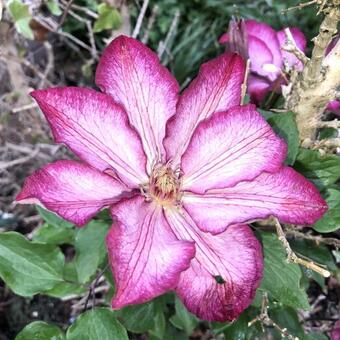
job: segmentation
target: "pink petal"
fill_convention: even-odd
[[[315,223],[319,219],[320,219],[327,209],[327,205],[320,195],[316,188],[302,176],[292,169],[285,167],[273,174],[263,173],[252,181],[247,181],[241,182],[233,187],[222,189],[208,191],[203,195],[199,195],[191,193],[185,193],[182,199],[184,206],[201,229],[215,234],[224,231],[230,224],[249,222],[256,219],[265,219],[272,215],[275,216],[283,222],[302,225]]]
[[[259,39],[267,45],[267,47],[271,52],[273,56],[273,64],[280,68],[281,68],[282,64],[282,57],[279,42],[277,38],[276,31],[272,27],[267,24],[262,22],[258,22],[254,20],[246,20],[245,23],[248,37],[252,36]],[[251,51],[248,52],[251,54]]]
[[[90,89],[71,87],[32,91],[31,95],[35,98],[50,124],[56,143],[64,143],[81,158],[96,168],[101,171],[109,170],[114,171],[127,183],[132,186],[136,186],[147,180],[145,169],[146,160],[139,136],[130,128],[125,111],[108,96]]]
[[[327,110],[331,111],[335,114],[340,116],[340,101],[337,101],[336,100],[329,102],[329,103],[327,107]]]
[[[255,73],[262,76],[266,76],[272,81],[276,79],[280,70],[280,69],[276,68],[275,72],[271,72],[267,71],[264,65],[272,65],[274,68],[273,61],[273,55],[265,43],[265,42],[254,36],[250,35],[248,37],[248,50],[250,61],[250,70]]]
[[[168,119],[175,114],[179,88],[176,80],[165,67],[161,65],[156,54],[140,42],[134,39],[124,36],[120,36],[111,42],[111,43],[105,50],[100,60],[96,73],[96,83],[103,91],[111,95],[115,100],[124,106],[128,114],[130,122],[136,129],[139,133],[142,139],[144,149],[148,159],[149,166],[160,161],[164,161],[165,156],[162,142],[165,135],[165,126]]]
[[[167,153],[168,159],[172,159],[174,168],[178,165],[180,158],[186,149],[194,130],[201,121],[210,117],[213,113],[223,111],[240,104],[241,98],[241,86],[243,82],[245,73],[245,66],[241,57],[235,54],[224,54],[204,64],[203,64],[197,77],[182,94],[178,104],[177,114],[169,122],[167,126],[167,136],[164,143]]]
[[[238,317],[243,310],[248,307],[254,297],[256,289],[259,285],[262,277],[263,265],[261,246],[249,227],[245,225],[232,225],[225,232],[215,236],[201,232],[185,211],[179,213],[175,210],[167,210],[166,215],[170,225],[178,237],[187,240],[193,240],[196,244],[196,254],[189,269],[181,274],[176,291],[179,296],[190,312],[194,313],[203,320],[223,322],[233,320]]]
[[[227,112],[222,112],[214,115],[208,120],[202,122],[196,130],[185,153],[182,158],[183,184],[183,189],[200,193],[204,193],[208,189],[229,187],[243,180],[250,180],[256,177],[263,171],[274,172],[280,168],[286,156],[286,145],[284,141],[277,137],[269,125],[255,109],[255,105],[246,105],[232,108]]]
[[[266,96],[270,91],[271,87],[271,83],[267,80],[264,78],[260,77],[250,74],[248,78],[248,84],[247,91],[249,94],[252,102],[257,103],[261,102]]]
[[[226,33],[225,33],[219,38],[219,42],[220,44],[224,44],[228,42],[229,40],[229,35]]]
[[[286,42],[286,38],[285,35],[284,30],[280,30],[282,31],[277,32],[277,37],[279,41],[281,47],[281,51],[283,58],[287,60],[289,66],[297,68],[298,70],[302,70],[303,69],[303,65],[293,54],[283,50],[282,49]],[[304,35],[298,28],[293,27],[288,29],[290,30],[290,31],[298,48],[303,52],[305,52],[307,43],[306,39]]]
[[[334,327],[332,329],[330,333],[331,337],[329,338],[332,340],[340,340],[340,320],[338,320],[334,325]]]
[[[22,190],[15,200],[23,204],[40,204],[65,219],[81,227],[103,208],[109,206],[122,198],[128,189],[109,175],[104,174],[89,166],[75,161],[61,160],[54,163],[46,165],[45,167],[35,172],[26,179]]]
[[[164,217],[162,207],[153,203],[147,203],[141,195],[117,204],[111,210],[112,215],[118,219],[118,224],[113,225],[107,238],[107,244],[116,286],[116,294],[112,302],[112,308],[120,308],[130,304],[143,303],[155,297],[175,288],[178,282],[180,273],[188,268],[195,253],[195,245],[191,242],[178,240],[170,228]]]

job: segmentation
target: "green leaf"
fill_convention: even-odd
[[[299,320],[296,310],[290,307],[282,306],[278,306],[280,307],[269,308],[269,314],[270,318],[274,321],[283,329],[287,329],[289,334],[302,340],[304,336],[304,332]],[[275,331],[276,336],[275,339],[283,339],[282,335],[276,329]]]
[[[136,333],[143,333],[148,331],[154,327],[154,318],[156,310],[155,303],[156,302],[152,301],[147,303],[139,305],[132,306],[128,306],[120,310],[114,312],[117,317],[126,328],[130,331]]]
[[[196,316],[195,316],[189,312],[180,300],[176,296],[175,305],[176,314],[170,318],[170,322],[176,327],[180,329],[185,331],[185,332],[188,336],[192,334],[193,330],[198,326],[199,321]]]
[[[295,164],[294,163],[299,150],[299,136],[298,131],[295,120],[294,114],[291,112],[282,113],[273,115],[267,119],[268,123],[271,125],[275,132],[285,140],[288,146],[287,158],[285,163],[289,165]]]
[[[57,1],[55,0],[48,0],[46,4],[49,10],[52,14],[56,16],[60,16],[62,13],[62,12]]]
[[[55,227],[66,228],[71,228],[74,226],[73,224],[69,222],[64,220],[52,212],[49,211],[37,205],[36,207],[39,213],[46,222],[51,225]]]
[[[149,330],[150,340],[157,339],[163,340],[166,329],[166,322],[164,312],[164,306],[160,299],[158,299],[153,302],[156,304],[155,307],[154,324],[153,328]]]
[[[98,7],[98,12],[99,16],[97,20],[95,21],[93,30],[95,33],[100,32],[104,30],[111,29],[117,29],[121,26],[122,22],[121,16],[120,15],[118,11],[113,7],[112,7],[105,3],[101,3]]]
[[[42,321],[36,321],[29,324],[16,336],[15,340],[61,340],[65,339],[64,334],[60,328],[55,325],[52,325]]]
[[[53,226],[48,224],[45,224],[35,230],[32,239],[37,242],[41,242],[46,243],[59,245],[62,244],[72,244],[74,241],[75,234],[75,230],[74,229],[58,227]]]
[[[75,261],[79,282],[83,283],[88,282],[91,277],[96,271],[99,265],[104,261],[106,254],[105,238],[108,231],[110,227],[110,225],[100,221],[92,221],[82,228],[77,230],[75,241],[76,257]]]
[[[286,305],[298,308],[309,309],[309,305],[306,292],[300,287],[300,281],[302,277],[302,273],[300,268],[297,264],[287,263],[286,258],[286,253],[280,241],[278,240],[276,235],[271,233],[261,232],[261,237],[263,245],[264,261],[264,276],[259,290],[268,291],[276,300]]]
[[[31,14],[29,12],[29,6],[21,1],[19,0],[9,0],[7,3],[8,10],[12,17],[15,24],[15,26],[18,32],[24,36],[26,38],[31,39],[35,38],[32,30],[29,25],[29,23],[32,18]]]
[[[63,280],[63,275],[64,257],[59,248],[51,245],[31,242],[26,239],[23,235],[15,232],[8,232],[6,233],[0,233],[0,276],[5,282],[16,294],[24,296],[31,296],[37,293],[45,291],[50,289]]]
[[[327,233],[332,232],[340,228],[340,190],[338,189],[329,188],[325,194],[326,201],[328,205],[329,209],[328,210],[323,217],[323,218],[316,222],[313,228],[317,231],[321,233]]]
[[[114,313],[108,308],[95,308],[90,311],[84,313],[80,315],[72,326],[67,330],[66,339],[70,340],[128,340],[127,332],[123,326],[119,322],[114,315]]]
[[[80,285],[75,283],[66,282],[62,282],[55,285],[50,291],[49,289],[46,293],[45,291],[44,294],[57,298],[65,298],[70,296],[82,294],[86,292],[87,291],[84,287]]]
[[[295,163],[294,168],[310,180],[320,189],[322,189],[333,184],[340,179],[340,157],[333,155],[325,154],[327,155],[322,155],[317,151],[314,150],[300,149]]]
[[[226,339],[249,340],[253,339],[260,338],[259,336],[263,337],[263,333],[261,334],[258,329],[256,323],[251,327],[248,326],[248,323],[252,320],[259,314],[259,310],[249,307],[251,308],[246,309],[235,322],[227,324],[224,333]]]
[[[306,334],[303,339],[304,340],[329,340],[329,338],[325,335],[321,333],[313,332]]]

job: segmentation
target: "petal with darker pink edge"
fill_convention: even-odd
[[[118,201],[128,194],[128,188],[108,175],[104,174],[89,166],[75,161],[61,160],[54,163],[49,164],[34,173],[26,179],[22,190],[17,197],[16,202],[24,204],[30,204],[34,203],[42,205],[49,210],[57,214],[61,217],[79,226],[81,226],[88,222],[92,217],[102,209]]]
[[[202,65],[198,75],[184,91],[180,98],[177,110],[177,114],[168,122],[167,129],[167,136],[164,142],[168,159],[172,161],[174,168],[179,164],[180,158],[186,149],[194,130],[201,121],[210,117],[213,113],[218,112],[225,111],[232,107],[240,104],[241,100],[241,86],[244,80],[245,70],[245,64],[241,57],[235,54],[228,54],[226,53]]]
[[[256,177],[263,171],[274,172],[281,167],[286,155],[286,144],[277,136],[269,125],[255,109],[255,105],[246,105],[232,108],[227,112],[218,113],[200,124],[194,133],[187,150],[183,156],[181,164],[181,169],[183,173],[183,189],[200,193],[204,193],[207,189],[230,187],[243,180],[250,180]]]
[[[65,144],[81,158],[101,171],[107,170],[116,171],[121,178],[128,184],[135,187],[147,180],[146,173],[146,160],[139,136],[129,125],[126,113],[118,104],[114,103],[111,97],[91,89],[71,87],[32,91],[31,95],[35,98],[50,124],[56,142]]]
[[[189,269],[181,274],[176,291],[188,310],[204,320],[222,322],[234,320],[249,306],[255,295],[256,290],[260,283],[263,271],[263,260],[261,246],[249,227],[245,225],[232,225],[225,232],[215,236],[201,232],[185,211],[181,213],[174,211],[167,211],[167,218],[171,227],[178,237],[188,241],[193,240],[196,244],[196,254]]]
[[[112,302],[112,308],[120,308],[130,304],[136,304],[143,303],[176,287],[181,272],[187,269],[195,253],[195,245],[190,241],[178,240],[170,228],[163,214],[163,210],[161,206],[146,202],[143,197],[138,196],[121,202],[111,208],[111,213],[118,221],[112,228],[107,237],[107,247],[116,286],[116,293]]]
[[[286,167],[273,174],[267,173],[263,173],[251,181],[245,181],[239,183],[233,187],[215,190],[211,190],[202,195],[190,193],[191,192],[184,193],[182,200],[185,208],[190,214],[201,230],[210,232],[214,234],[222,232],[231,224],[249,222],[258,219],[265,219],[272,215],[278,218],[282,222],[301,225],[312,224],[322,217],[327,209],[327,205],[313,184],[306,180],[306,179],[291,168]]]
[[[179,90],[179,86],[176,80],[165,67],[161,65],[157,55],[143,44],[135,39],[124,36],[120,36],[111,42],[111,43],[104,51],[99,63],[96,73],[96,83],[102,90],[113,97],[115,101],[123,105],[129,117],[130,122],[140,134],[145,152],[148,158],[149,170],[151,165],[165,160],[164,148],[162,142],[165,135],[165,128],[167,120],[175,114]]]

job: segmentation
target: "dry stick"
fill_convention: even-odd
[[[241,86],[241,100],[240,105],[243,105],[244,103],[245,98],[247,89],[247,83],[249,74],[250,64],[250,59],[247,59],[246,63],[246,67],[245,74],[243,82]]]
[[[318,123],[318,127],[321,128],[327,127],[329,128],[340,129],[340,120],[336,119],[335,120],[329,121],[322,121]]]
[[[10,59],[17,63],[25,65],[27,67],[33,71],[36,75],[42,79],[44,78],[44,74],[39,70],[32,64],[27,60],[26,59],[20,58],[12,54],[3,54],[1,51],[0,53],[0,58],[6,59]],[[51,82],[46,79],[45,81],[48,86],[53,86]]]
[[[47,40],[46,42],[45,40],[44,45],[47,55],[47,62],[45,70],[39,84],[39,88],[43,88],[47,79],[48,75],[50,74],[53,69],[54,65],[54,58],[53,49],[51,45]]]
[[[59,22],[57,26],[56,31],[57,31],[61,28],[65,21],[69,10],[72,4],[72,2],[75,0],[71,0],[66,4],[65,9],[60,21]]]
[[[178,9],[175,13],[175,14],[168,32],[164,41],[160,41],[158,48],[158,56],[160,60],[162,56],[167,47],[168,44],[174,32],[179,20],[180,15],[180,11]]]
[[[305,65],[308,63],[309,59],[310,58],[306,57],[304,53],[300,50],[296,44],[296,43],[289,28],[284,29],[284,30],[286,41],[285,45],[281,48],[285,51],[292,53]]]
[[[39,150],[39,148],[37,148],[29,155],[12,161],[6,162],[0,162],[0,171],[11,167],[16,165],[25,163],[33,158],[38,154]]]
[[[157,15],[158,15],[159,7],[157,4],[155,5],[154,5],[152,10],[151,15],[148,21],[147,27],[143,37],[141,40],[144,44],[147,44],[149,38],[149,34],[153,26]]]
[[[33,108],[35,108],[39,106],[34,102],[29,104],[28,104],[15,108],[11,109],[12,113],[16,113],[32,109]]]
[[[134,29],[132,35],[133,38],[137,38],[138,35],[140,31],[143,19],[145,15],[146,10],[148,6],[149,0],[144,0],[143,3],[141,10],[137,19],[137,21]]]
[[[306,234],[294,229],[289,227],[288,229],[285,229],[285,235],[288,237],[303,239],[309,240],[314,242],[318,244],[322,243],[333,246],[337,248],[340,248],[340,240],[333,238],[325,238],[321,236],[315,235]]]
[[[290,110],[296,113],[296,120],[299,132],[301,142],[316,139],[316,131],[318,123],[328,103],[339,95],[339,89],[340,81],[338,75],[340,71],[340,41],[325,58],[326,50],[334,35],[337,31],[337,26],[340,19],[340,0],[333,0],[328,2],[322,8],[325,15],[320,27],[318,36],[313,39],[314,45],[311,58],[307,61],[303,71],[296,76],[295,79],[291,79],[290,87],[283,93],[285,98],[285,107]]]
[[[289,244],[286,238],[282,228],[281,225],[277,219],[277,218],[273,217],[273,218],[278,236],[278,238],[282,243],[287,255],[287,261],[293,263],[299,264],[303,266],[316,272],[325,277],[329,277],[331,274],[330,272],[322,268],[314,263],[315,262],[305,260],[300,258],[294,253]]]
[[[298,340],[300,339],[289,334],[286,328],[282,328],[271,319],[268,314],[268,310],[269,306],[268,305],[269,301],[268,300],[268,296],[267,292],[264,292],[263,294],[261,307],[261,311],[259,315],[249,322],[248,323],[248,327],[251,327],[254,323],[259,322],[263,325],[269,327],[273,327],[277,329],[281,334],[282,337],[286,337],[290,340]]]
[[[106,270],[108,268],[109,264],[106,264],[106,265],[102,271],[98,274],[94,282],[91,284],[87,298],[86,298],[83,310],[83,312],[86,311],[90,296],[92,295],[92,306],[96,305],[95,304],[95,290],[96,286],[98,283],[100,279]]]

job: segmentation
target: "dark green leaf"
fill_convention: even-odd
[[[51,225],[55,227],[67,228],[71,228],[74,226],[73,224],[69,222],[64,220],[52,212],[49,211],[39,206],[36,206],[37,209],[39,213],[46,222]]]
[[[44,294],[54,297],[59,298],[63,298],[75,295],[83,294],[87,291],[84,287],[78,284],[74,283],[65,282],[61,282],[56,285],[50,290],[46,291]]]
[[[302,277],[302,273],[300,268],[297,264],[287,263],[285,250],[275,234],[262,232],[261,237],[263,245],[264,259],[264,276],[259,290],[268,291],[276,300],[286,305],[298,308],[309,309],[309,305],[306,293],[300,286],[300,281]]]
[[[298,171],[315,184],[320,189],[322,189],[333,184],[340,179],[340,157],[333,155],[325,154],[327,155],[322,155],[317,151],[314,150],[300,149],[294,166],[297,171]]]
[[[121,26],[122,22],[122,20],[120,15],[118,11],[113,7],[112,7],[105,3],[101,3],[98,7],[98,12],[99,16],[97,20],[95,21],[93,30],[95,33],[100,32],[107,29],[117,29]]]
[[[65,339],[64,333],[62,331],[59,327],[40,321],[36,321],[29,324],[16,336],[15,340],[61,340]]]
[[[276,114],[272,116],[267,119],[268,123],[273,127],[274,131],[286,141],[288,148],[287,156],[286,160],[286,164],[290,165],[294,164],[297,155],[299,150],[299,136],[298,131],[295,120],[294,114],[291,112],[286,112],[284,113]]]
[[[323,218],[316,222],[313,228],[321,233],[327,233],[332,232],[340,228],[340,190],[338,189],[329,188],[325,194],[327,203],[329,208],[323,217]]]
[[[0,275],[8,286],[18,295],[27,296],[31,296],[37,293],[49,290],[57,284],[63,281],[63,275],[64,257],[59,248],[52,245],[30,242],[25,237],[18,233],[12,232],[0,233]]]
[[[105,238],[108,231],[110,227],[110,225],[100,221],[92,221],[82,228],[77,230],[75,241],[76,257],[75,261],[78,278],[79,282],[83,283],[87,282],[96,271],[98,267],[103,261],[105,259],[106,253]]]
[[[293,336],[300,338],[298,339],[303,339],[304,333],[303,329],[299,321],[298,316],[296,310],[290,307],[280,306],[273,308],[269,308],[269,315],[271,319],[275,322],[283,329],[287,329],[288,333]],[[282,339],[282,335],[277,331],[275,329],[275,339]]]
[[[38,228],[34,231],[33,240],[37,242],[40,242],[54,244],[58,245],[63,244],[72,244],[74,240],[75,234],[75,230],[70,228],[55,227],[55,226],[47,224],[45,224]]]
[[[67,330],[66,339],[69,340],[128,340],[127,333],[125,329],[118,321],[111,310],[107,308],[96,308],[84,313],[80,315],[72,326]]]
[[[175,305],[176,314],[170,318],[171,323],[176,327],[180,329],[185,331],[185,332],[188,336],[192,334],[193,330],[197,327],[199,321],[196,316],[195,316],[189,312],[180,300],[176,296]]]

